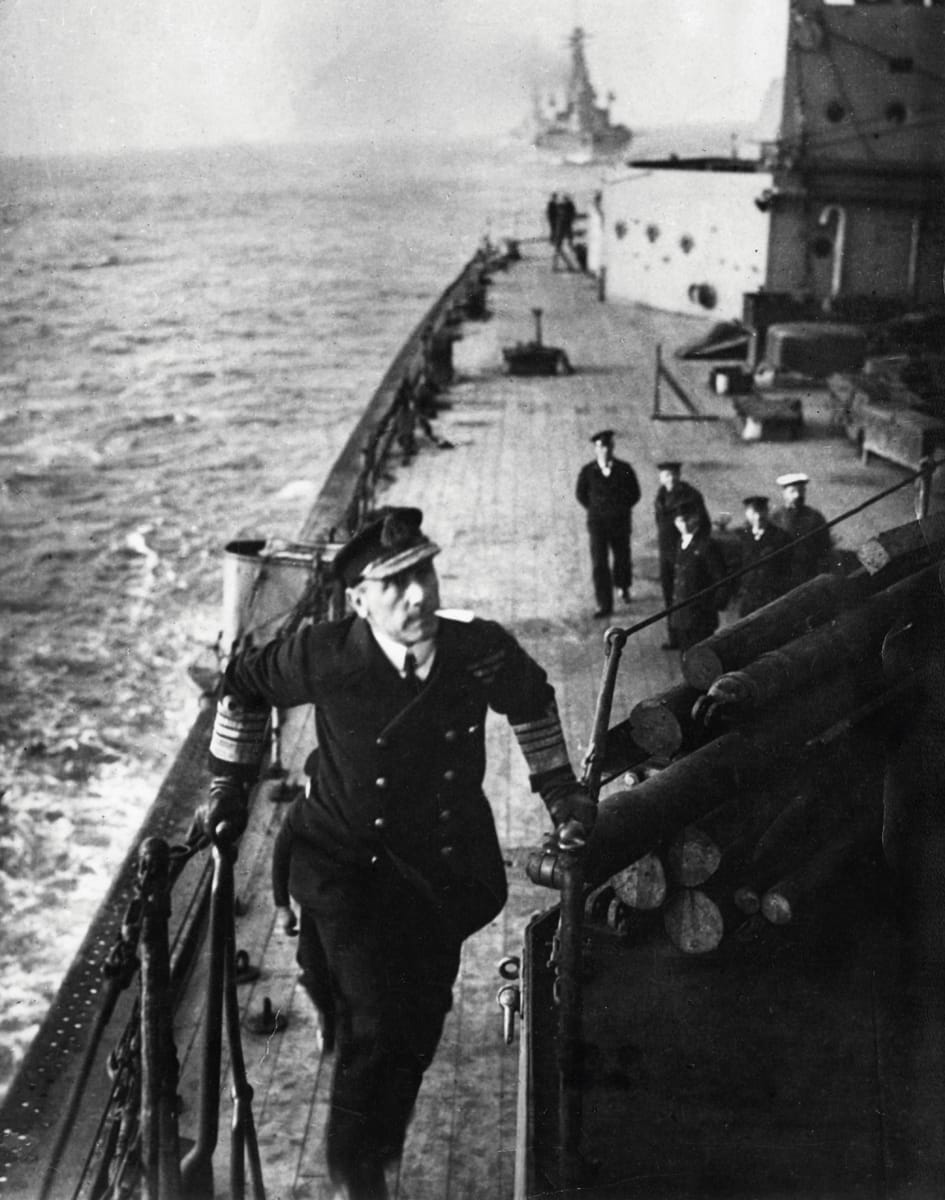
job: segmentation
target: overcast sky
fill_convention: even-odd
[[[0,152],[17,153],[200,144],[241,140],[283,140],[371,132],[380,137],[507,132],[527,115],[536,86],[546,92],[567,71],[567,34],[578,21],[588,30],[587,57],[601,100],[610,89],[616,93],[614,116],[635,127],[696,121],[753,120],[772,79],[782,74],[787,0],[0,0]]]

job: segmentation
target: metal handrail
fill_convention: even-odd
[[[214,1192],[212,1158],[218,1142],[223,1022],[227,1030],[234,1108],[231,1137],[230,1188],[233,1200],[244,1200],[247,1158],[254,1200],[266,1200],[251,1103],[253,1091],[247,1077],[241,1039],[235,963],[235,904],[234,871],[237,839],[224,824],[213,837],[209,933],[210,956],[197,1137],[194,1145],[180,1162],[176,1118],[177,1057],[171,1029],[155,1024],[158,1006],[169,1016],[171,1006],[146,993],[155,984],[161,1000],[168,1000],[163,962],[168,950],[166,921],[152,950],[154,971],[142,972],[142,1027],[144,1044],[142,1058],[140,1148],[145,1200],[176,1200],[184,1194],[191,1200],[212,1200]],[[346,518],[351,528],[374,503],[377,485],[396,436],[404,436],[406,418],[410,433],[424,418],[416,402],[416,391],[422,384],[431,342],[425,333],[446,321],[457,303],[466,304],[472,275],[479,281],[484,264],[478,255],[443,295],[414,336],[423,350],[422,361],[406,365],[392,401],[362,452],[362,466],[353,484]],[[315,546],[310,579],[299,600],[285,612],[275,637],[287,637],[307,618],[324,619],[331,611],[334,586],[323,571],[322,548]],[[250,631],[263,594],[256,586],[250,599],[247,626]],[[142,849],[142,855],[161,855],[152,838]],[[169,911],[169,892],[161,903]],[[138,877],[146,877],[143,865]]]
[[[548,844],[529,872],[533,881],[560,890],[558,931],[552,958],[556,974],[558,1009],[558,1089],[559,1182],[564,1190],[580,1185],[584,1172],[580,1149],[583,1115],[580,1072],[583,1003],[582,980],[585,846],[567,850]],[[924,458],[916,471],[822,525],[759,558],[756,562],[730,572],[716,583],[629,626],[608,628],[604,635],[605,656],[589,744],[582,765],[582,782],[594,802],[598,803],[606,741],[621,658],[626,643],[633,635],[707,597],[765,564],[793,550],[797,544],[838,525],[909,485],[916,485],[916,519],[928,516],[934,471],[945,463],[945,459]]]

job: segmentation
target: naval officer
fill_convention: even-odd
[[[669,616],[670,629],[677,647],[684,651],[714,633],[719,624],[719,609],[725,607],[727,597],[724,588],[719,586],[727,575],[727,568],[719,545],[704,526],[700,505],[692,499],[679,501],[675,508],[674,517],[680,536],[674,571],[674,604],[685,605]]]
[[[419,509],[390,509],[343,546],[334,563],[353,611],[341,621],[311,625],[288,638],[242,654],[227,669],[211,742],[211,767],[216,775],[201,822],[211,830],[223,819],[241,820],[242,797],[262,758],[261,736],[269,708],[314,704],[318,751],[308,810],[296,825],[288,884],[306,925],[314,929],[334,993],[336,1062],[326,1136],[327,1165],[338,1198],[376,1200],[387,1196],[384,1167],[399,1158],[422,1077],[433,1058],[452,999],[462,941],[497,916],[507,897],[506,877],[491,811],[483,792],[486,713],[491,708],[510,721],[528,766],[532,790],[541,794],[563,847],[581,845],[592,825],[595,807],[574,777],[563,737],[553,688],[542,669],[503,627],[488,620],[441,616],[435,558],[439,549],[422,531]]]
[[[632,509],[639,501],[641,493],[637,476],[630,464],[614,456],[614,431],[607,429],[595,433],[590,440],[594,444],[595,460],[584,465],[579,473],[576,486],[576,498],[586,511],[592,569],[592,580],[597,606],[594,616],[601,619],[613,612],[613,594],[615,586],[625,603],[630,603],[632,576],[631,541]]]
[[[682,501],[691,501],[699,506],[701,525],[706,534],[711,533],[711,523],[702,494],[696,487],[681,478],[682,463],[673,459],[657,463],[659,485],[654,500],[654,514],[657,533],[660,579],[665,608],[669,608],[673,603],[676,560],[680,539],[680,534],[676,524],[676,508]],[[663,649],[676,649],[677,644],[671,627],[667,642],[663,644]]]
[[[742,537],[741,567],[753,568],[739,578],[737,595],[738,615],[743,617],[775,599],[789,589],[792,555],[786,548],[791,545],[791,538],[785,531],[771,521],[768,496],[753,495],[744,499],[745,527]],[[775,556],[764,562],[770,554]]]
[[[801,472],[782,474],[775,480],[782,490],[783,504],[771,514],[771,521],[786,532],[796,543],[791,558],[790,587],[795,587],[822,572],[830,570],[832,541],[824,514],[806,504],[806,495],[809,477]]]

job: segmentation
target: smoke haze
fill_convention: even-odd
[[[415,138],[507,133],[527,116],[535,93],[563,85],[568,65],[567,35],[577,18],[587,26],[589,67],[601,97],[615,90],[614,116],[635,127],[692,120],[752,120],[783,59],[785,0],[587,0],[578,10],[565,0],[320,0],[98,0],[81,6],[73,0],[0,0],[0,153],[33,153],[359,136]]]

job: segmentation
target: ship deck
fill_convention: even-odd
[[[488,321],[467,322],[453,354],[457,375],[434,426],[439,444],[423,441],[410,463],[393,464],[378,501],[415,504],[425,511],[425,527],[443,549],[438,561],[443,607],[467,609],[504,623],[547,670],[555,686],[574,765],[579,767],[590,735],[604,654],[604,623],[595,619],[583,513],[573,497],[577,471],[590,457],[589,437],[603,426],[617,431],[617,454],[634,464],[644,489],[633,530],[633,603],[616,608],[613,622],[629,626],[661,608],[652,507],[658,461],[671,456],[686,463],[685,476],[702,490],[712,515],[740,514],[742,496],[763,492],[775,497],[775,476],[801,468],[811,476],[810,501],[832,518],[903,478],[901,470],[881,461],[861,466],[853,447],[830,427],[830,412],[816,394],[805,396],[805,437],[794,443],[742,442],[734,425],[731,401],[708,388],[710,363],[675,360],[673,350],[705,333],[711,322],[598,301],[596,282],[583,275],[551,271],[550,247],[529,245],[524,259],[494,276]],[[454,1002],[436,1060],[425,1077],[401,1166],[390,1182],[395,1200],[510,1200],[515,1191],[519,1047],[505,1045],[497,994],[501,959],[520,954],[529,917],[553,906],[558,896],[528,882],[523,860],[549,829],[544,809],[528,788],[525,764],[504,721],[489,718],[487,787],[508,866],[511,898],[500,917],[465,944]],[[297,979],[294,942],[276,929],[270,891],[270,853],[285,807],[259,797],[240,845],[235,877],[239,909],[235,942],[260,975],[238,987],[243,1018],[255,1017],[267,1002],[288,1020],[286,1030],[272,1037],[242,1032],[267,1197],[271,1200],[319,1200],[330,1195],[321,1150],[333,1060],[316,1052],[313,1010]],[[181,1072],[181,1136],[192,1140],[201,1106],[198,1080],[209,959],[204,948],[186,982],[174,1021]],[[634,702],[663,690],[681,679],[678,655],[661,650],[666,630],[660,620],[629,639],[612,712],[615,724]],[[103,1064],[95,1066],[56,1178],[47,1182],[50,1199],[80,1194],[71,1185],[111,1088]],[[501,348],[532,337],[532,308],[543,309],[544,342],[566,349],[575,374],[540,378],[509,377],[504,370]],[[836,541],[847,549],[913,516],[911,489],[905,488],[836,529]],[[659,345],[664,361],[707,420],[653,420],[655,361]],[[36,1188],[20,1184],[38,1155],[39,1128],[12,1126],[4,1132],[13,1154],[0,1193],[25,1200]],[[166,806],[199,787],[209,715],[205,710],[164,788]],[[16,1089],[17,1119],[27,1122],[36,1095],[63,1097],[75,1069],[49,1057]],[[107,945],[84,945],[70,979],[79,997],[62,1021],[83,1030],[94,1002],[85,998]],[[297,783],[312,734],[311,713],[295,709],[282,725],[282,759]],[[233,1112],[225,1054],[219,1144],[214,1159],[215,1195],[229,1197],[228,1129]],[[684,417],[687,412],[664,381],[660,407],[667,416]],[[58,1054],[65,1028],[52,1030],[49,1055]],[[195,914],[174,911],[174,921],[187,924]],[[128,1020],[131,1002],[126,993],[118,1007]],[[202,856],[185,870],[204,869]]]
[[[812,476],[811,501],[831,517],[903,477],[896,468],[880,463],[863,468],[850,445],[829,429],[828,411],[809,407],[806,437],[797,443],[743,443],[736,434],[729,401],[707,388],[709,363],[673,361],[671,350],[703,332],[710,323],[634,307],[598,303],[594,281],[578,274],[552,273],[545,250],[531,250],[524,260],[494,278],[490,321],[468,325],[454,355],[458,374],[435,430],[450,447],[424,445],[410,465],[395,470],[382,499],[423,507],[426,527],[444,550],[439,560],[443,606],[466,608],[504,623],[544,665],[555,683],[574,763],[579,765],[589,736],[603,658],[603,624],[594,620],[583,514],[572,497],[576,473],[589,456],[588,436],[602,426],[617,430],[617,453],[636,467],[645,493],[633,525],[634,583],[632,604],[615,612],[614,623],[630,624],[660,609],[652,507],[657,461],[668,456],[684,460],[686,476],[704,491],[711,513],[739,513],[743,494],[776,491],[773,480],[780,471],[802,468]],[[513,1196],[519,1050],[505,1045],[497,999],[499,960],[519,953],[527,919],[557,899],[528,882],[521,861],[548,830],[544,810],[528,789],[525,768],[506,724],[496,718],[489,723],[487,788],[509,865],[510,901],[499,919],[468,941],[439,1053],[423,1085],[399,1174],[390,1180],[396,1200],[448,1200]],[[287,1030],[270,1038],[243,1034],[268,1197],[320,1200],[329,1194],[320,1146],[332,1063],[315,1052],[312,1010],[297,982],[293,943],[275,930],[268,892],[270,850],[282,810],[270,804],[261,808],[242,843],[236,887],[247,908],[237,927],[237,943],[263,971],[259,979],[239,989],[245,1012],[256,1013],[267,999],[288,1018]],[[621,720],[632,703],[680,680],[678,656],[661,650],[665,630],[658,622],[630,640],[613,715]],[[534,306],[543,307],[544,341],[564,347],[576,369],[573,376],[513,379],[502,370],[501,347],[531,337]],[[672,371],[710,421],[652,421],[655,346],[662,345]],[[183,1067],[184,1136],[199,1106],[193,1072],[203,982],[198,970],[178,1021],[178,1045]],[[838,542],[852,548],[876,530],[910,519],[912,500],[908,488],[839,529]],[[311,726],[297,713],[283,735],[284,761],[297,773]],[[228,1168],[221,1148],[216,1191],[222,1195]],[[664,384],[663,411],[684,413]],[[230,1104],[225,1088],[220,1128],[228,1127]]]

